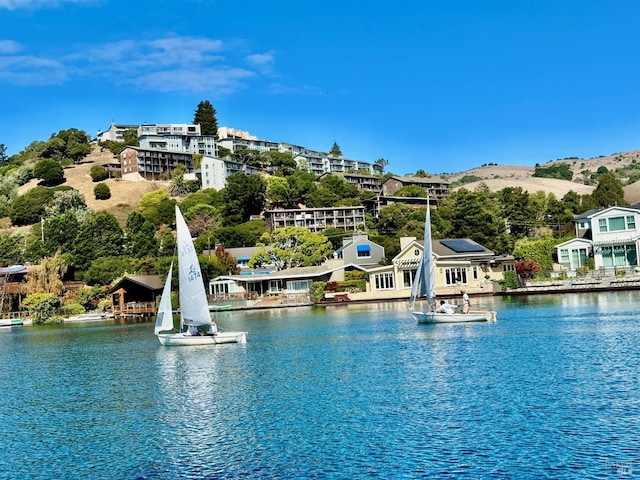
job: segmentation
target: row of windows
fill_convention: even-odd
[[[464,285],[468,284],[468,278],[467,273],[469,269],[466,267],[451,267],[444,269],[445,283],[447,286]],[[395,289],[392,273],[375,274],[375,286],[376,290]],[[411,288],[416,274],[416,269],[407,269],[402,271],[403,277],[403,288]],[[478,266],[474,266],[470,268],[473,280],[478,280],[480,271]],[[516,268],[511,264],[512,269]]]
[[[627,216],[613,217],[609,218],[599,219],[599,230],[601,233],[636,229],[635,216],[633,215],[629,215]]]

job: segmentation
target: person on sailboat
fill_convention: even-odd
[[[436,312],[441,313],[453,314],[454,312],[454,306],[448,303],[441,299],[440,304],[440,305],[436,311]]]
[[[197,328],[198,327],[192,324],[188,326],[188,334],[192,336],[196,336],[200,334],[199,333]]]
[[[217,331],[218,331],[217,324],[212,320],[210,325],[209,328],[205,334],[206,335],[216,335]]]
[[[436,311],[436,312],[441,313],[452,313],[454,312],[453,305],[444,301],[445,300],[440,300],[440,305]]]
[[[465,289],[464,288],[460,290],[462,297],[463,302],[462,309],[462,313],[466,314],[469,312],[470,308],[470,300],[468,294],[467,294]]]

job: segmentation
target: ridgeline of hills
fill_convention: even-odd
[[[640,150],[636,150],[588,159],[568,158],[551,161],[537,167],[543,170],[563,165],[564,171],[571,170],[572,180],[534,176],[536,167],[512,166],[489,164],[458,173],[442,174],[441,177],[450,182],[453,189],[462,188],[473,190],[483,184],[493,191],[498,191],[507,187],[521,187],[530,193],[541,191],[555,194],[558,199],[571,190],[581,195],[591,193],[597,185],[597,176],[604,168],[615,173],[624,185],[625,199],[631,204],[640,203]],[[126,220],[127,215],[136,208],[143,195],[159,188],[166,188],[166,183],[156,182],[132,182],[116,179],[108,179],[104,181],[110,188],[111,198],[107,200],[96,200],[93,193],[95,185],[90,176],[90,170],[93,165],[102,164],[113,161],[113,154],[107,150],[96,146],[92,152],[78,164],[65,168],[64,172],[66,180],[64,184],[76,189],[84,195],[88,207],[96,211],[108,210],[120,220]],[[34,179],[19,188],[19,195],[38,185],[38,180]]]
[[[535,167],[495,165],[486,165],[458,173],[442,175],[447,181],[451,182],[454,189],[462,187],[472,191],[483,183],[492,191],[498,191],[507,187],[521,187],[531,193],[542,191],[546,193],[554,193],[558,199],[571,190],[581,195],[591,193],[597,185],[597,176],[604,171],[612,171],[624,186],[625,200],[632,204],[640,203],[640,150],[636,150],[588,159],[570,158],[554,160]],[[570,172],[572,180],[534,176],[537,172],[551,171],[560,167]]]

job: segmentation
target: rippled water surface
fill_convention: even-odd
[[[248,344],[196,347],[162,347],[154,336],[152,323],[125,324],[101,323],[47,327],[16,327],[0,332],[0,434],[2,449],[0,478],[129,479],[221,478],[324,479],[377,478],[626,478],[640,473],[640,320],[636,292],[487,299],[485,305],[498,309],[498,323],[459,325],[418,325],[400,303],[359,306],[216,314],[222,328],[248,330]]]

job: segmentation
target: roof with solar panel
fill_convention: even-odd
[[[463,255],[475,256],[476,255],[493,255],[492,251],[472,240],[467,238],[459,238],[455,239],[451,239],[433,240],[433,250],[436,255],[440,256]]]

